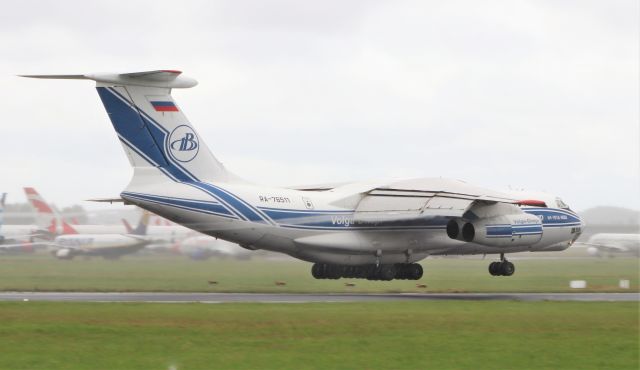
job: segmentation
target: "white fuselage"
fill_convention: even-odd
[[[364,193],[377,186],[373,183],[359,183],[344,185],[327,191],[303,191],[279,188],[258,187],[250,185],[201,183],[197,185],[172,182],[149,185],[147,181],[138,183],[133,181],[121,195],[126,200],[176,222],[206,234],[236,243],[248,249],[262,249],[284,253],[307,261],[349,265],[380,263],[404,263],[418,261],[430,255],[504,253],[527,251],[562,250],[568,248],[580,232],[581,222],[577,215],[570,210],[546,207],[523,207],[522,212],[540,217],[544,231],[542,236],[534,245],[494,247],[451,239],[446,232],[447,218],[439,216],[405,220],[402,216],[412,205],[405,206],[395,198],[392,208],[375,212],[363,212]],[[431,183],[440,189],[444,186],[459,187],[460,182],[438,179],[422,179],[421,187],[429,188]],[[465,184],[466,191],[474,188]]]

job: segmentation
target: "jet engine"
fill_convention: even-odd
[[[446,231],[448,236],[452,239],[454,239],[464,241],[462,237],[462,233],[461,232],[466,222],[464,219],[452,219],[447,223],[446,227]]]
[[[533,215],[522,213],[517,214],[501,215],[491,217],[479,218],[472,221],[467,221],[460,219],[451,219],[447,225],[447,234],[450,238],[494,247],[523,246],[532,245],[538,242],[542,237],[543,230],[541,222],[539,218]]]
[[[60,259],[72,259],[73,257],[72,251],[69,249],[59,249],[54,252],[55,257],[56,257]]]

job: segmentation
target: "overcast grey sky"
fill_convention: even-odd
[[[22,186],[34,186],[57,205],[66,206],[88,198],[117,196],[127,184],[132,172],[92,84],[86,81],[48,81],[19,79],[15,74],[179,69],[201,82],[194,89],[174,91],[174,96],[215,155],[236,173],[255,182],[279,185],[406,177],[451,177],[500,190],[510,187],[557,193],[577,211],[602,204],[640,208],[639,55],[639,1],[302,1],[109,1],[24,1],[6,3],[0,16],[0,74],[2,110],[0,191],[10,191],[10,202],[23,201]],[[84,203],[88,207],[109,207]]]

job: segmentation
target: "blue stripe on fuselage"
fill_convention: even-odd
[[[187,182],[195,180],[194,176],[174,164],[164,151],[164,146],[169,132],[156,122],[154,121],[140,109],[136,108],[130,101],[115,90],[115,88],[97,87],[99,94],[110,116],[110,118],[118,134],[145,156],[150,158],[156,162],[158,166],[162,167],[175,180],[183,182]],[[136,131],[135,126],[140,126]],[[114,115],[112,111],[118,113]]]
[[[511,236],[513,232],[511,225],[487,225],[486,227],[487,237],[507,236]]]
[[[231,217],[236,218],[231,212],[222,205],[216,202],[204,201],[199,201],[180,198],[176,198],[131,192],[121,192],[122,196],[125,198],[131,198],[179,208],[227,217]]]
[[[164,152],[164,145],[169,132],[140,109],[136,109],[129,100],[117,92],[114,88],[98,87],[98,92],[109,114],[113,125],[117,133],[124,139],[125,143],[145,159],[153,161],[153,165],[159,167],[170,177],[175,180],[195,187],[207,193],[225,204],[241,218],[255,222],[271,222],[260,210],[254,208],[242,199],[223,189],[210,184],[198,181],[196,177],[183,167],[172,160]]]
[[[247,202],[223,189],[211,184],[200,182],[196,182],[194,185],[208,192],[232,207],[248,220],[255,222],[268,222],[268,218],[250,206]]]
[[[111,93],[108,88],[102,87],[97,87],[98,93],[109,116],[113,126],[117,133],[146,156],[155,162],[154,165],[166,166],[167,162],[161,150],[151,136],[145,123],[137,112],[119,98]]]
[[[560,209],[542,208],[523,208],[523,212],[537,216],[541,220],[543,227],[555,227],[578,226],[582,225],[579,217],[570,211]]]
[[[324,211],[320,211],[319,213],[313,214],[306,212],[297,220],[286,219],[282,218],[276,225],[283,227],[290,228],[316,230],[403,230],[445,229],[446,219],[417,220],[407,221],[392,221],[375,223],[355,222],[344,222],[345,213],[338,211],[335,215],[328,214]],[[153,195],[131,192],[123,192],[122,197],[126,199],[140,200],[203,213],[227,217],[237,218],[221,204],[213,202],[204,201]],[[295,210],[290,210],[292,214],[301,215]],[[352,219],[352,215],[346,216]],[[337,216],[337,219],[331,219]]]

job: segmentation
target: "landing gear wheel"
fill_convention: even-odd
[[[423,268],[420,264],[414,263],[407,266],[407,278],[411,280],[419,280],[423,275]]]
[[[324,266],[323,265],[318,263],[314,263],[312,267],[311,272],[312,276],[316,279],[322,279],[324,278],[323,269]]]
[[[492,262],[489,266],[489,273],[493,276],[510,276],[514,274],[515,268],[514,264],[508,261],[501,255],[501,262]]]
[[[379,269],[378,270],[378,277],[380,280],[384,280],[389,281],[394,279],[396,274],[396,269],[394,265],[380,265]]]
[[[317,279],[363,278],[370,280],[377,280],[390,281],[394,279],[419,280],[423,275],[423,270],[422,266],[416,263],[398,264],[391,264],[375,265],[371,264],[354,266],[338,265],[322,263],[313,263],[311,270],[311,275]]]
[[[340,278],[343,274],[343,267],[338,265],[327,265],[327,267],[325,270],[325,274],[326,278],[335,280],[340,279]]]
[[[501,275],[506,276],[510,276],[514,274],[515,270],[515,266],[510,262],[505,260],[505,261],[500,264],[500,269]]]
[[[499,262],[492,262],[489,266],[489,273],[493,276],[500,276],[501,274],[501,263]]]

